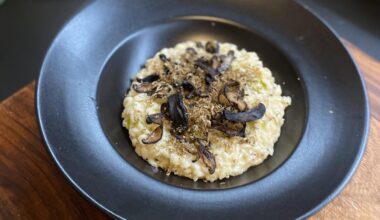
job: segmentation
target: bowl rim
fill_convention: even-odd
[[[359,77],[364,100],[365,104],[364,109],[365,113],[364,118],[364,128],[360,143],[359,152],[356,154],[355,159],[346,175],[330,195],[325,198],[315,207],[297,218],[300,219],[304,219],[314,214],[325,206],[341,192],[351,179],[357,169],[364,154],[368,140],[370,116],[370,107],[368,99],[368,95],[364,78],[357,64],[335,30],[322,18],[310,8],[303,4],[296,2],[291,2],[294,4],[302,8],[322,24],[334,37],[338,42],[340,46],[348,56],[350,60],[353,64]],[[51,54],[54,47],[63,33],[67,25],[71,23],[75,19],[77,15],[87,7],[83,7],[73,14],[73,16],[64,23],[56,35],[44,57],[35,89],[36,98],[35,99],[35,107],[39,131],[43,140],[44,145],[46,148],[48,153],[70,184],[84,197],[93,204],[101,209],[105,213],[111,217],[115,217],[121,219],[125,218],[117,214],[101,204],[93,198],[78,185],[70,176],[57,158],[53,151],[52,146],[49,142],[42,118],[41,107],[41,85],[42,78],[44,77],[47,59]],[[307,127],[307,121],[304,128],[304,131]]]

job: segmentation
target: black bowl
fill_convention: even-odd
[[[339,192],[352,175],[364,151],[368,128],[368,104],[363,82],[350,56],[334,34],[314,16],[294,2],[240,1],[176,1],[153,1],[96,2],[89,5],[70,21],[56,38],[45,58],[37,88],[37,112],[42,133],[49,151],[61,170],[81,193],[112,216],[122,218],[177,219],[208,218],[229,219],[233,217],[241,219],[294,218],[308,216],[320,208]],[[292,97],[292,105],[286,110],[285,121],[279,141],[275,144],[275,154],[260,165],[252,168],[242,175],[213,183],[196,182],[176,176],[166,176],[164,172],[151,166],[135,154],[128,137],[128,133],[121,125],[122,100],[130,85],[130,80],[144,62],[163,47],[170,47],[185,40],[212,40],[235,43],[241,48],[256,51],[266,66],[270,68],[276,80],[283,87],[283,94]]]

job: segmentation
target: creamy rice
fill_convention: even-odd
[[[150,96],[146,93],[137,93],[134,89],[130,89],[124,100],[124,110],[122,114],[123,126],[128,129],[129,136],[137,154],[154,167],[159,167],[166,171],[168,175],[172,172],[176,175],[187,177],[194,180],[202,179],[206,181],[212,181],[242,174],[250,167],[262,163],[269,155],[273,155],[275,142],[278,140],[284,120],[283,118],[286,107],[291,104],[291,99],[281,95],[282,91],[280,85],[276,84],[270,70],[264,67],[258,56],[255,52],[248,52],[244,49],[238,50],[235,45],[228,43],[219,43],[219,54],[227,54],[230,50],[234,51],[235,58],[228,70],[224,73],[225,77],[240,81],[244,90],[244,100],[249,108],[253,108],[259,103],[264,103],[266,110],[264,116],[258,120],[246,123],[245,137],[228,137],[218,130],[210,129],[208,133],[208,139],[211,144],[209,150],[215,157],[216,165],[215,171],[211,174],[202,160],[197,160],[195,155],[183,149],[182,145],[170,132],[170,121],[163,120],[163,136],[156,144],[142,144],[142,139],[152,132],[157,125],[147,124],[145,119],[148,115],[160,112],[160,107],[163,101]],[[153,73],[162,71],[162,62],[158,54],[164,54],[173,61],[180,62],[179,57],[186,52],[186,48],[194,48],[199,55],[209,56],[205,50],[196,46],[195,42],[183,42],[172,48],[165,48],[158,52],[153,58],[149,59],[142,70],[136,74],[137,78],[143,78]]]

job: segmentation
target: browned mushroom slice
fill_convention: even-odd
[[[162,125],[162,123],[163,113],[156,113],[154,114],[148,115],[146,119],[146,123],[148,124],[152,124],[152,123],[160,125]]]
[[[228,82],[227,82],[221,90],[218,95],[218,100],[221,104],[226,105],[231,105],[240,111],[244,111],[247,107],[247,105],[243,98],[244,93],[241,91],[239,87],[240,83],[236,81],[232,80]]]
[[[219,103],[225,106],[229,106],[230,105],[230,101],[227,98],[224,93],[225,89],[224,87],[219,91],[218,98]]]
[[[240,86],[240,82],[235,80],[230,79],[225,85],[229,87],[235,87]]]
[[[195,155],[195,159],[192,160],[193,163],[199,160],[200,158],[199,153],[196,153]]]
[[[223,112],[224,117],[228,120],[230,121],[237,122],[245,122],[254,121],[259,119],[263,117],[265,113],[266,109],[264,104],[260,103],[256,107],[243,112],[233,112],[226,109]]]
[[[220,61],[218,56],[214,55],[214,57],[213,55],[210,61],[209,61],[212,68],[216,70],[218,69],[220,65]]]
[[[184,143],[186,141],[185,136],[182,135],[175,132],[176,131],[171,130],[171,133],[180,143]]]
[[[170,116],[168,114],[168,108],[167,103],[163,103],[162,105],[161,103],[160,112],[160,113],[164,115],[166,117]]]
[[[245,101],[242,98],[240,94],[240,93],[235,92],[231,91],[228,91],[224,93],[228,101],[229,100],[232,105],[240,111],[244,111],[247,107],[247,105]]]
[[[163,135],[163,125],[160,125],[156,127],[146,138],[142,139],[142,143],[147,144],[152,144],[156,143],[161,140],[161,139]]]
[[[234,122],[226,120],[219,116],[220,117],[215,118],[211,120],[211,127],[224,133],[228,136],[231,137],[236,136],[245,137],[245,132],[246,124],[244,123],[238,122]]]
[[[190,82],[186,80],[184,81],[183,81],[181,85],[184,91],[186,100],[187,99],[190,99],[196,96],[203,98],[208,97],[208,93],[202,93],[201,88],[195,88],[195,86]]]
[[[151,95],[155,90],[156,88],[156,86],[151,83],[141,83],[137,84],[133,84],[133,86],[132,86],[135,91],[139,93],[147,93]]]
[[[159,54],[159,57],[162,62],[164,62],[168,61],[168,57],[167,59],[166,55],[162,54]]]
[[[216,41],[208,41],[205,46],[205,50],[210,53],[218,53],[219,51],[219,43]]]
[[[185,93],[185,97],[186,99],[190,99],[194,97],[195,96],[197,92],[193,84],[190,82],[186,80],[184,81],[183,81],[181,85]]]
[[[203,42],[196,42],[196,47],[199,48],[203,48],[204,47],[202,43]]]
[[[246,124],[244,123],[235,123],[228,126],[222,125],[224,126],[217,126],[214,128],[222,132],[228,136],[231,137],[237,136],[240,137],[245,137],[245,130]]]
[[[234,56],[234,52],[231,50],[230,50],[227,55],[228,56],[220,56],[222,61],[220,65],[217,70],[218,70],[219,73],[223,73],[228,69],[235,58]]]
[[[164,75],[168,75],[172,73],[171,72],[170,68],[166,65],[164,65],[163,68],[163,73]]]
[[[177,93],[172,95],[168,97],[167,107],[168,111],[170,120],[172,121],[172,128],[178,133],[183,133],[188,127],[188,120],[187,111],[185,105],[184,106],[182,95],[179,93]]]
[[[187,49],[186,47],[186,53],[191,54],[189,55],[193,56],[197,55],[197,51],[193,48],[192,47],[188,47]]]
[[[211,86],[213,81],[214,81],[214,78],[208,74],[206,74],[205,77],[205,82],[207,87],[210,87]]]
[[[149,75],[141,79],[140,78],[136,78],[137,82],[150,83],[151,83],[158,80],[159,78],[160,80],[160,76],[157,74],[152,74],[150,75]]]
[[[196,95],[202,98],[206,98],[209,97],[209,91],[203,91],[201,90],[203,89],[200,88],[196,89]]]
[[[218,71],[211,66],[210,65],[208,62],[201,58],[197,60],[196,59],[195,64],[199,67],[205,72],[207,73],[205,74],[209,74],[213,79],[217,74],[218,76]]]
[[[201,158],[203,162],[207,167],[209,171],[210,174],[213,174],[215,171],[216,167],[216,163],[214,155],[207,149],[209,146],[208,142],[204,140],[198,140],[198,145],[199,143],[198,150],[198,154],[200,158]]]

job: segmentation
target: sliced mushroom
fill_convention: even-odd
[[[136,81],[142,83],[140,82],[147,83],[151,83],[158,80],[159,78],[160,80],[160,76],[157,74],[152,74],[150,75],[149,75],[141,79],[140,78],[136,78]]]
[[[169,96],[167,104],[168,114],[169,112],[169,117],[172,122],[172,127],[176,133],[183,133],[188,127],[188,120],[187,111],[185,106],[183,102],[183,98],[181,94],[177,93],[170,96]]]
[[[189,55],[193,56],[197,55],[197,51],[193,48],[192,47],[188,47],[187,49],[186,47],[186,53],[191,54]]]
[[[203,48],[204,47],[202,43],[203,42],[196,42],[196,47],[199,48]]]
[[[216,41],[208,41],[205,46],[205,50],[210,53],[218,53],[219,51],[219,43]]]
[[[159,57],[162,62],[164,62],[168,61],[168,57],[167,59],[166,55],[162,54],[159,54]]]
[[[164,115],[162,114],[164,113],[154,113],[156,114],[151,114],[147,116],[146,121],[147,124],[152,124],[152,123],[160,125],[162,125],[163,120],[162,122],[162,120]]]
[[[206,74],[205,77],[205,82],[207,86],[207,87],[211,86],[213,81],[214,81],[214,78],[208,74]]]
[[[195,157],[192,161],[193,163],[199,160],[200,158],[199,153],[197,153],[196,152]]]
[[[203,162],[207,167],[208,169],[210,174],[212,174],[215,172],[216,164],[215,158],[213,154],[207,149],[209,147],[209,143],[207,141],[203,140],[198,140],[198,152],[199,158],[201,158]]]
[[[161,103],[160,112],[161,114],[166,117],[169,118],[168,106],[167,103],[163,103],[162,105]]]
[[[163,67],[163,72],[165,75],[169,75],[171,73],[169,67],[165,65]]]
[[[231,88],[237,87],[241,84],[240,83],[234,80],[231,80],[226,83],[219,92],[218,97],[218,99],[219,103],[224,105],[227,106],[231,105],[231,102],[227,97],[226,93],[231,93]]]
[[[230,66],[235,58],[234,55],[234,51],[230,50],[227,55],[228,56],[220,56],[220,57],[222,61],[220,65],[217,70],[218,70],[219,73],[224,73]]]
[[[186,100],[187,99],[190,99],[196,96],[203,98],[208,97],[208,94],[206,93],[202,93],[201,88],[195,88],[195,86],[190,82],[186,80],[184,81],[183,81],[181,85],[184,91]]]
[[[260,103],[256,107],[243,112],[233,112],[226,109],[223,112],[224,117],[228,120],[230,121],[237,122],[245,122],[254,121],[259,119],[263,117],[265,113],[266,109],[264,104]]]
[[[156,127],[146,138],[142,139],[142,143],[147,144],[152,144],[157,143],[160,139],[161,141],[161,139],[163,135],[163,125],[160,125]]]
[[[204,91],[203,93],[201,88],[197,88],[199,89],[196,89],[196,95],[202,98],[206,98],[209,97],[209,91]]]
[[[228,136],[231,137],[237,136],[240,137],[245,137],[245,130],[246,124],[244,123],[234,123],[236,124],[231,124],[226,126],[226,125],[221,126],[217,126],[214,128],[222,132]]]
[[[194,97],[195,96],[197,92],[193,84],[190,82],[186,80],[184,81],[183,81],[181,85],[182,85],[182,89],[183,88],[185,93],[185,97],[186,99],[190,99]]]
[[[212,67],[209,63],[209,62],[206,61],[202,58],[201,58],[197,60],[196,59],[195,64],[199,67],[205,72],[207,73],[205,74],[208,74],[213,78],[218,75],[218,71]]]
[[[217,70],[219,68],[220,64],[220,60],[218,56],[214,55],[214,57],[213,55],[210,61],[210,64],[213,69]]]
[[[231,104],[229,100],[227,98],[224,93],[225,89],[223,88],[219,91],[218,98],[219,103],[225,106],[229,106]]]
[[[221,90],[218,95],[218,100],[221,104],[226,105],[232,105],[232,106],[240,111],[242,111],[246,110],[247,106],[246,102],[243,100],[244,92],[241,91],[239,87],[240,83],[236,81],[232,80],[225,84]]]
[[[237,80],[232,80],[230,79],[225,85],[229,87],[235,87],[240,86],[240,82],[236,81]]]
[[[184,143],[185,141],[185,137],[183,135],[176,133],[176,131],[171,130],[171,134],[181,143]]]
[[[215,77],[219,74],[217,70],[212,67],[213,64],[211,63],[214,61],[207,61],[202,58],[199,59],[195,61],[196,66],[200,67],[205,73],[205,82],[208,87],[210,86],[215,79]]]
[[[236,136],[245,137],[245,132],[246,124],[244,123],[238,122],[234,122],[226,120],[219,115],[211,120],[211,127],[224,133],[228,136],[231,137]]]
[[[244,101],[239,93],[229,91],[224,93],[228,101],[229,100],[231,104],[232,102],[232,106],[233,106],[240,111],[244,111],[247,107],[247,105],[245,101]]]
[[[138,84],[133,84],[133,86],[132,86],[135,91],[139,93],[148,93],[148,95],[150,95],[155,92],[156,86],[151,83],[140,83]]]

